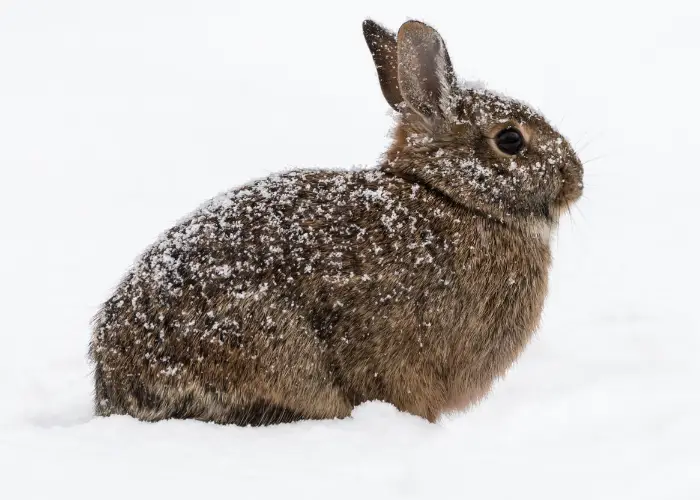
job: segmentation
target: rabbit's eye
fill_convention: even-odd
[[[499,132],[495,139],[496,144],[503,153],[510,155],[515,155],[523,149],[525,142],[522,133],[516,128],[509,127]]]

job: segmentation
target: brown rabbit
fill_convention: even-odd
[[[378,169],[332,171],[299,170],[275,175],[220,195],[165,233],[137,262],[96,317],[90,352],[95,365],[97,415],[126,414],[145,420],[188,418],[225,423],[260,425],[294,420],[346,417],[357,403],[378,399],[434,422],[442,413],[465,409],[482,398],[522,351],[538,325],[546,293],[550,258],[550,232],[562,212],[582,193],[582,165],[568,142],[528,105],[457,81],[443,40],[434,29],[416,20],[403,23],[397,36],[368,19],[363,27],[384,95],[398,115],[393,142]]]

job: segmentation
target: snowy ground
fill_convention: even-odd
[[[377,498],[700,499],[700,354],[698,216],[700,81],[700,8],[693,1],[635,2],[417,2],[280,2],[276,5],[228,0],[5,1],[0,4],[0,204],[2,228],[0,251],[0,497],[10,499],[57,498]],[[223,427],[185,420],[146,424],[127,418],[92,419],[90,369],[85,359],[89,319],[136,255],[175,220],[221,190],[290,166],[344,166],[373,163],[385,145],[390,121],[359,26],[367,15],[395,28],[410,15],[422,18],[440,28],[460,75],[534,103],[577,145],[587,166],[585,198],[558,232],[550,293],[540,333],[517,365],[475,411],[431,425],[378,402],[360,407],[349,420],[292,424],[260,429]]]

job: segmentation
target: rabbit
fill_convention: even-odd
[[[368,19],[362,27],[385,98],[397,117],[392,142],[377,167],[342,170],[290,170],[218,195],[167,231],[139,258],[93,320],[90,353],[95,379],[95,413],[99,416],[125,414],[146,421],[176,418],[255,426],[309,419],[347,418],[357,404],[378,399],[433,423],[445,414],[467,410],[487,395],[494,380],[504,375],[537,329],[547,292],[551,234],[561,216],[583,193],[583,167],[571,145],[532,107],[479,86],[457,81],[443,38],[430,25],[414,20],[403,23],[396,34]]]

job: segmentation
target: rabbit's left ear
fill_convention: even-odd
[[[397,38],[398,72],[399,87],[404,100],[416,111],[430,120],[448,118],[452,113],[452,101],[456,86],[456,77],[443,39],[435,29],[419,21],[407,21],[400,27]]]
[[[399,88],[397,70],[397,49],[396,34],[388,30],[379,24],[367,18],[363,23],[363,32],[367,45],[370,50],[378,75],[381,89],[386,100],[390,106],[396,110],[399,110],[399,106],[403,100]]]

